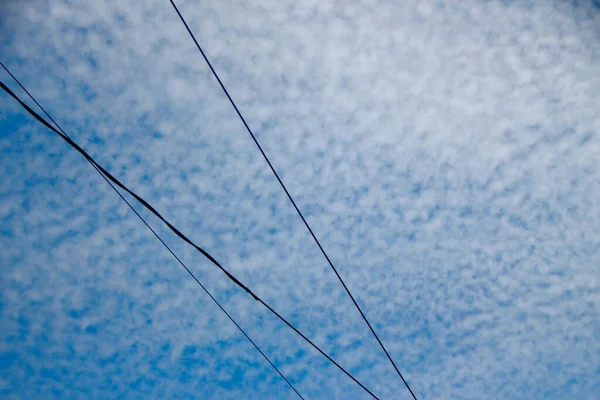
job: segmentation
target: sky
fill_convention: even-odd
[[[395,1],[231,0],[208,2],[177,0],[177,4],[305,216],[419,399],[597,399],[600,381],[600,2],[590,1]],[[96,160],[143,197],[384,400],[411,398],[300,220],[192,42],[168,1],[0,1],[0,59],[63,127]],[[0,94],[0,396],[7,399],[142,399],[295,399],[296,395],[81,156],[25,113],[13,99]],[[138,205],[140,212],[307,399],[368,399],[368,395]],[[0,79],[25,101],[26,96],[3,70]]]

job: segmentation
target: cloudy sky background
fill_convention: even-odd
[[[320,239],[420,399],[594,399],[600,391],[600,73],[600,4],[593,1],[238,1],[179,1],[178,6]],[[410,398],[315,245],[221,91],[167,0],[138,1],[1,1],[0,58],[70,134],[103,165],[150,202],[382,398]],[[32,119],[9,96],[0,95],[0,394],[5,398],[115,398],[294,399],[295,395],[82,157]],[[365,393],[258,305],[214,267],[141,211],[307,399],[368,398]],[[3,70],[0,79],[25,99]]]

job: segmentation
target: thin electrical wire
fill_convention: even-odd
[[[251,129],[232,98],[200,45],[173,0],[169,0],[201,54],[216,79],[248,132],[282,188],[298,214],[333,271],[349,296],[365,322],[382,349],[398,375],[412,396],[414,400],[418,400],[386,348],[382,342],[364,313],[324,249],[291,195],[279,175],[276,171]]]
[[[298,396],[303,400],[305,400],[294,386],[273,363],[269,358],[250,337],[244,330],[224,308],[219,302],[197,278],[191,271],[172,250],[148,223],[129,202],[91,161],[87,160],[90,164],[115,192],[127,205],[160,242],[196,282],[210,298],[228,318],[246,338],[255,348],[277,373]],[[45,109],[11,72],[1,61],[0,64],[5,70],[29,97],[42,111],[66,137],[70,137]]]
[[[12,97],[35,118],[49,129],[58,135],[96,167],[110,180],[120,188],[128,193],[132,196],[141,204],[158,218],[173,232],[183,240],[202,254],[225,274],[232,281],[265,307],[314,348],[370,395],[377,400],[379,398],[356,378],[345,369],[287,320],[276,311],[267,303],[259,297],[227,270],[213,257],[206,251],[193,242],[176,228],[151,205],[145,200],[123,184],[109,172],[92,158],[87,152],[71,139],[57,130],[13,93],[4,83],[0,81],[0,87],[4,90]]]

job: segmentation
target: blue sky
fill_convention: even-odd
[[[326,249],[420,399],[593,399],[600,390],[600,213],[600,7],[592,1],[461,1],[231,1],[221,2],[178,1],[178,5]],[[385,400],[410,398],[300,221],[167,1],[54,1],[2,4],[0,57],[72,137],[109,170],[145,198]],[[0,99],[0,394],[4,399],[115,398],[292,399],[296,396],[83,159],[28,116],[5,94]],[[139,210],[307,399],[367,399],[360,389],[263,310],[191,248],[185,246],[143,210]],[[0,79],[25,98],[3,70]]]

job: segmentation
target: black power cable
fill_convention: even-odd
[[[414,400],[418,400],[415,395],[393,360],[391,356],[377,334],[359,305],[332,262],[311,228],[278,174],[243,116],[213,67],[208,58],[189,27],[173,0],[169,0],[177,13],[202,56],[223,90],[249,134],[256,145],[290,201],[314,240],[333,271],[349,296],[365,322],[374,336],[390,362],[406,387],[412,396]]]
[[[82,155],[99,170],[107,178],[120,188],[128,193],[147,209],[168,226],[171,231],[206,257],[235,283],[243,289],[257,301],[259,302],[320,353],[370,395],[377,400],[379,398],[352,375],[293,325],[253,292],[226,269],[206,251],[197,245],[177,229],[151,205],[145,200],[123,184],[109,172],[92,158],[87,152],[71,139],[57,130],[13,93],[4,83],[0,81],[0,87],[4,90],[17,101],[37,120],[59,136]]]
[[[90,164],[109,185],[115,192],[127,205],[160,242],[196,282],[229,319],[246,338],[256,349],[270,365],[295,393],[303,400],[305,400],[293,385],[273,363],[263,351],[258,346],[234,319],[223,307],[219,302],[197,278],[191,271],[172,250],[148,223],[106,177],[96,166],[95,164],[88,160]],[[13,79],[24,91],[30,98],[66,137],[70,137],[62,128],[21,83],[1,61],[0,64]]]

